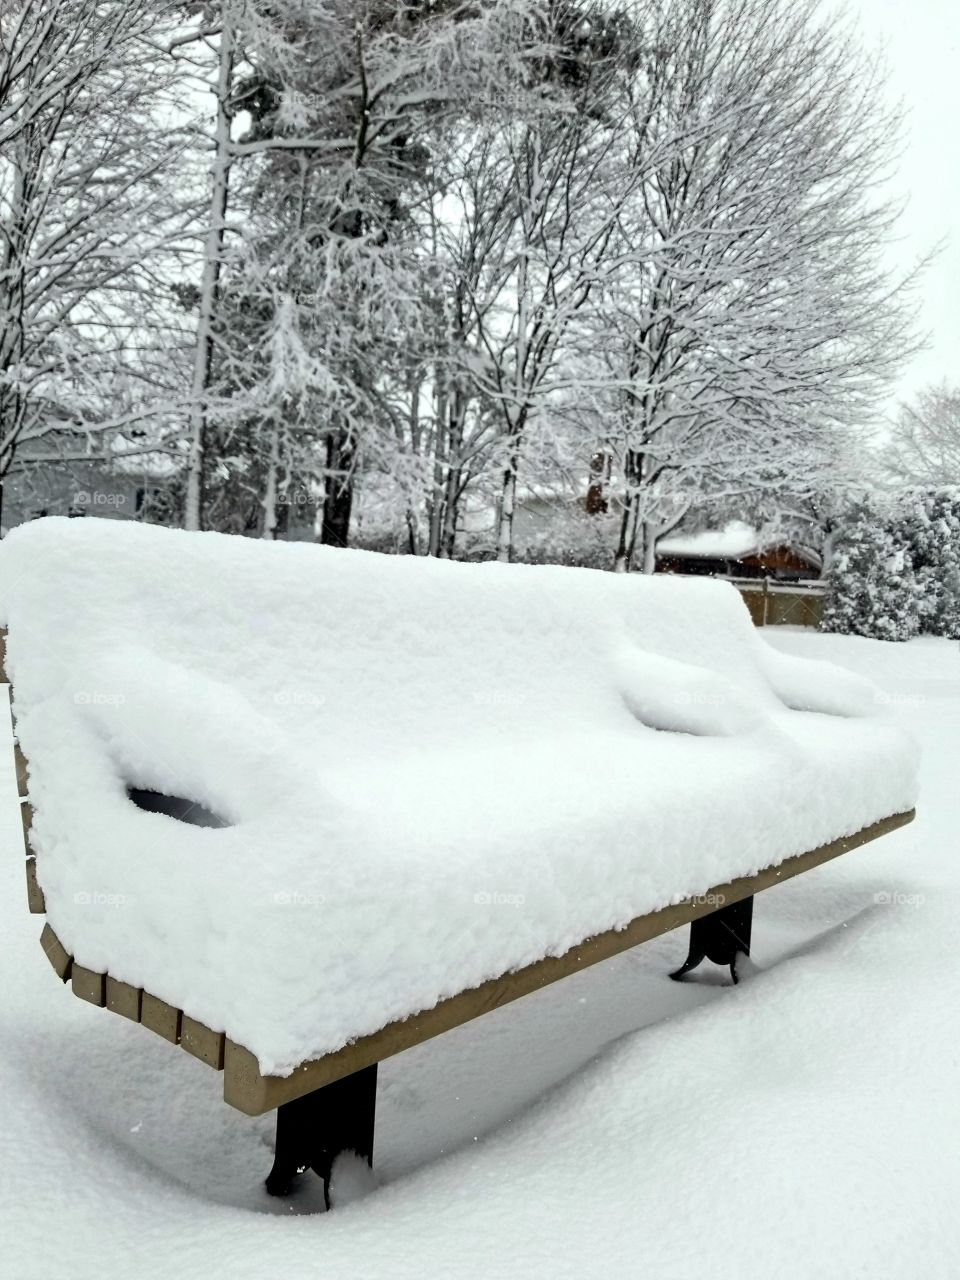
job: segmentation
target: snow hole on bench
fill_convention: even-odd
[[[214,813],[199,802],[179,796],[172,796],[161,792],[128,786],[126,794],[135,807],[145,812],[160,814],[189,825],[211,828],[223,828],[230,825],[226,819]]]

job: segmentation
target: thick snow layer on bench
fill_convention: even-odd
[[[0,546],[0,618],[10,628],[7,663],[35,813],[33,840],[50,923],[79,963],[144,988],[254,1051],[266,1072],[279,1073],[484,980],[572,946],[585,937],[854,831],[914,804],[916,758],[872,684],[831,666],[774,652],[755,632],[736,590],[724,583],[543,567],[459,564],[163,530],[120,522],[45,520],[15,530]],[[133,805],[131,786],[189,798],[226,821],[221,829],[195,827]]]

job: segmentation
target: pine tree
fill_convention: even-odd
[[[911,491],[902,498],[903,524],[910,545],[916,576],[920,628],[924,633],[960,639],[960,492],[955,489]]]
[[[823,624],[824,630],[891,641],[904,641],[917,634],[920,627],[916,577],[914,572],[912,550],[900,520],[880,512],[871,504],[864,502],[856,508],[839,539],[831,579],[831,589]]]

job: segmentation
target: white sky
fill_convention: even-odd
[[[929,345],[906,369],[897,395],[909,395],[920,386],[945,380],[960,384],[960,0],[848,0],[851,12],[858,15],[866,41],[883,48],[889,69],[891,94],[901,99],[907,113],[905,146],[894,188],[910,201],[902,222],[902,239],[895,253],[895,266],[907,267],[942,240],[948,241],[938,259],[928,268],[920,289],[922,329],[930,331]]]

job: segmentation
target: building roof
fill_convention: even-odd
[[[759,530],[743,521],[732,521],[721,530],[705,530],[697,533],[681,534],[662,539],[657,545],[657,556],[697,559],[739,560],[749,556],[758,555],[774,547],[787,546],[795,554],[813,564],[819,563],[819,557],[808,548],[797,546],[779,532]]]

